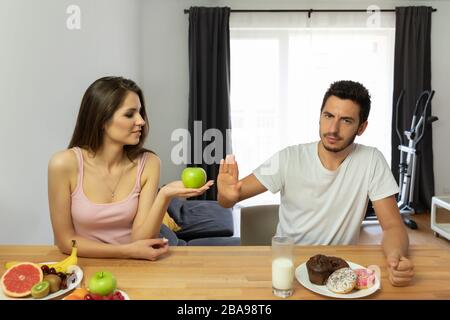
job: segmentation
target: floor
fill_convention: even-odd
[[[418,224],[418,229],[414,230],[407,228],[411,245],[435,244],[450,251],[450,241],[442,237],[436,237],[430,226],[430,212],[419,213],[410,217]],[[376,223],[369,222],[364,224],[361,229],[360,240],[360,244],[377,244],[381,243],[382,231],[380,225]],[[438,220],[438,222],[448,222],[450,218],[443,215]]]

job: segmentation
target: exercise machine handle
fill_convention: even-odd
[[[396,131],[401,145],[403,145],[403,137],[401,133],[400,134],[399,123],[399,108],[404,95],[405,90],[403,89],[402,89],[396,103]]]
[[[423,129],[422,129],[420,134],[417,139],[416,144],[417,145],[421,140],[422,139],[426,129],[427,124],[428,126],[428,121],[426,120],[430,119],[427,117],[428,109],[428,108],[433,97],[435,92],[433,89],[430,94],[429,90],[423,93],[422,92],[421,98],[424,94],[424,93],[428,93],[428,97],[425,104],[423,112],[421,116],[421,118]],[[436,121],[431,117],[429,118],[434,121]],[[416,104],[416,108],[417,110],[417,105],[419,104]]]

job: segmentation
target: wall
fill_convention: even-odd
[[[53,236],[50,223],[47,196],[47,163],[52,154],[68,146],[83,93],[94,80],[105,75],[123,75],[140,81],[140,33],[139,14],[140,2],[136,0],[79,0],[75,2],[81,9],[81,29],[69,31],[66,26],[66,9],[74,1],[48,0],[1,0],[0,5],[0,134],[2,147],[0,153],[0,244],[13,243],[26,243],[30,244],[53,243]]]

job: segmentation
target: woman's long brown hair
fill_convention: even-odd
[[[136,145],[125,145],[124,150],[128,158],[132,161],[136,159],[139,155],[145,152],[153,152],[142,147],[148,134],[149,128],[145,105],[144,97],[142,91],[134,81],[120,77],[103,77],[91,84],[83,96],[74,131],[70,142],[68,148],[77,147],[83,148],[95,154],[103,144],[104,126],[112,117],[115,112],[123,102],[126,96],[130,91],[137,94],[141,102],[140,114],[146,123],[142,128],[140,142]]]

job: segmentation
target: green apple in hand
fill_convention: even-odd
[[[114,292],[116,288],[116,279],[112,273],[105,271],[96,272],[89,280],[89,289],[90,293],[99,295],[104,296],[108,295]]]
[[[206,182],[206,177],[207,179],[206,173],[204,169],[199,167],[188,167],[183,170],[181,177],[183,184],[186,188],[194,188],[196,189],[202,187]]]

